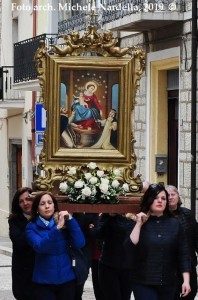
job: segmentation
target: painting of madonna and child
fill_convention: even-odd
[[[118,82],[119,78],[119,73],[116,71],[102,71],[68,70],[62,70],[61,75],[60,100],[60,148],[86,148],[112,150],[118,149],[118,137],[117,133],[118,127],[118,123],[117,114],[119,106],[119,86]]]

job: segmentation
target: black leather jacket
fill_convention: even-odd
[[[182,227],[176,218],[170,217],[165,215],[161,217],[150,216],[147,222],[141,227],[140,238],[138,244],[134,245],[129,238],[126,244],[128,244],[130,240],[132,252],[134,256],[133,279],[139,283],[149,285],[162,285],[173,284],[177,279],[176,275],[179,268],[181,272],[191,272],[191,264],[187,244]]]

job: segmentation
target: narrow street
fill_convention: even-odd
[[[3,254],[0,254],[0,300],[13,300],[15,299],[12,294],[11,279],[11,257]]]

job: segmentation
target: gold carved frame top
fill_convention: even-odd
[[[106,58],[110,57],[114,62],[113,58],[122,64],[127,56],[132,62],[129,67],[131,76],[126,79],[132,82],[129,85],[131,103],[128,107],[131,112],[134,108],[135,98],[141,76],[145,69],[145,53],[141,48],[135,47],[128,47],[122,48],[117,45],[118,39],[113,37],[112,31],[107,30],[102,33],[97,31],[97,25],[90,25],[87,30],[81,37],[79,32],[73,32],[69,35],[61,35],[57,38],[62,39],[63,43],[52,44],[50,50],[46,49],[45,43],[44,39],[40,42],[40,46],[35,53],[35,64],[41,89],[41,101],[47,110],[49,109],[48,103],[49,87],[50,66],[58,61],[66,62],[70,60],[69,58],[74,58],[78,56],[81,62],[83,59],[82,53],[94,53],[98,56]],[[33,184],[34,190],[53,190],[57,182],[67,180],[68,164],[64,164],[64,159],[61,164],[60,161],[48,162],[47,156],[49,144],[48,145],[49,133],[48,128],[44,134],[43,149],[40,155],[40,159],[39,168],[44,172],[42,176],[37,176]],[[134,152],[134,139],[133,132],[131,129],[130,140],[130,159],[128,164],[118,164],[123,170],[123,175],[122,180],[129,184],[131,192],[137,192],[141,190],[142,182],[139,174],[134,178],[134,171],[136,168],[136,156]],[[100,164],[101,168],[109,169],[109,164],[101,160]],[[85,162],[82,159],[82,163],[76,163],[79,167]],[[55,58],[53,63],[49,62],[51,57]],[[75,156],[72,164],[75,165]]]

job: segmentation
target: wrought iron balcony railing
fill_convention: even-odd
[[[23,94],[23,93],[17,90],[14,90],[12,84],[13,86],[14,71],[14,67],[12,66],[2,66],[4,67],[0,67],[0,103],[1,101],[12,100],[20,100],[24,99]]]
[[[98,16],[99,14],[98,20],[102,26],[107,23],[120,19],[127,16],[141,12],[151,13],[156,12],[164,12],[162,13],[171,12],[184,12],[185,10],[186,2],[191,0],[163,0],[165,1],[157,0],[107,0],[105,1],[101,0],[100,6],[98,10]],[[86,21],[86,16],[92,12],[80,10],[79,9],[79,13],[74,15],[70,18],[66,20],[60,21],[58,24],[58,34],[66,33],[70,33],[74,30],[80,31],[81,30],[85,30],[87,26]]]
[[[34,64],[34,57],[35,53],[39,46],[39,44],[41,40],[45,40],[47,49],[49,49],[49,45],[55,42],[57,38],[57,35],[53,34],[44,34],[37,36],[14,44],[14,83],[17,83],[36,79],[38,77],[37,76]]]

